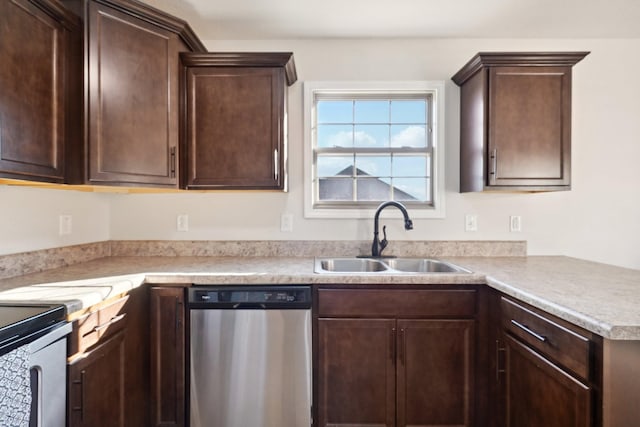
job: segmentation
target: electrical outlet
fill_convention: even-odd
[[[521,232],[522,222],[521,216],[510,216],[510,232]]]
[[[291,214],[286,214],[286,213],[281,215],[281,217],[280,228],[281,232],[292,232],[293,230],[293,215]]]
[[[176,225],[176,230],[181,232],[185,232],[189,230],[189,218],[187,214],[179,214],[178,216],[177,214]]]
[[[68,235],[72,233],[72,216],[67,214],[62,214],[64,215],[59,215],[59,235]]]
[[[478,229],[478,222],[477,224],[478,219],[476,214],[466,214],[465,217],[465,231],[470,232],[477,231]]]

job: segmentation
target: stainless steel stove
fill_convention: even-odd
[[[66,355],[67,351],[66,338],[71,331],[71,324],[64,321],[66,313],[64,305],[34,304],[23,304],[13,302],[0,303],[0,362],[6,372],[0,372],[4,379],[0,385],[11,390],[0,394],[4,400],[0,406],[0,425],[27,425],[31,427],[64,427],[66,422]],[[15,394],[23,394],[31,397],[26,402],[16,404]]]

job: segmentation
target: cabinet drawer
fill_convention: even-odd
[[[504,329],[537,350],[555,360],[578,375],[585,379],[590,379],[591,343],[589,338],[565,327],[549,318],[545,317],[503,297],[501,301],[502,322]]]
[[[73,328],[70,340],[69,354],[71,355],[82,352],[96,344],[102,338],[113,334],[118,331],[123,329],[126,323],[126,314],[123,309],[129,297],[128,295],[113,302],[94,311],[92,311],[73,321]]]
[[[476,313],[476,290],[444,290],[440,289],[426,290],[353,289],[319,289],[318,294],[318,312],[320,317],[446,317],[474,317]]]

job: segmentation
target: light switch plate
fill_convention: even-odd
[[[281,217],[280,228],[281,232],[292,232],[293,230],[293,216],[294,215],[285,213],[281,215]]]
[[[471,232],[479,230],[478,229],[478,218],[476,214],[466,214],[465,217],[465,231]]]
[[[67,235],[71,234],[72,230],[72,216],[67,214],[62,214],[64,215],[59,215],[59,235]]]
[[[510,232],[521,232],[522,226],[522,221],[521,216],[510,216]]]

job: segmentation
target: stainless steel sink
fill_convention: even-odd
[[[358,274],[369,273],[378,274],[382,273],[393,274],[410,274],[451,273],[472,273],[468,270],[453,264],[438,260],[425,258],[389,258],[385,259],[369,258],[345,257],[338,258],[316,258],[314,271],[321,274],[325,273],[344,274]]]
[[[320,267],[321,272],[377,272],[386,271],[387,267],[377,260],[366,258],[330,258],[326,259],[317,260],[317,265],[316,270]]]
[[[391,269],[403,272],[420,273],[469,273],[469,271],[453,264],[447,263],[442,261],[431,259],[409,258],[397,258],[395,259],[390,259],[385,261]]]

